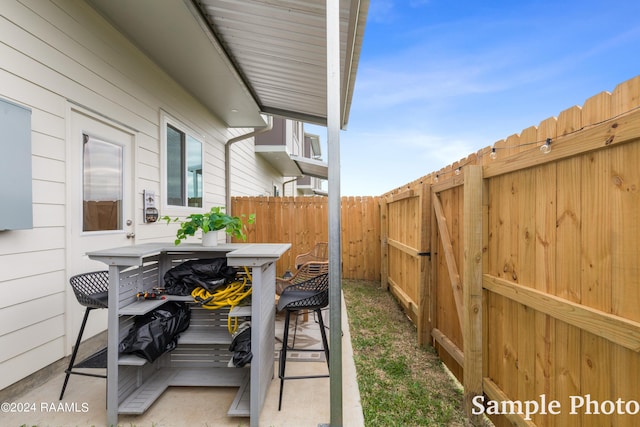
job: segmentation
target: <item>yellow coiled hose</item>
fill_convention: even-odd
[[[204,308],[213,310],[225,307],[229,307],[230,311],[245,298],[250,295],[252,291],[252,287],[246,285],[252,283],[252,279],[248,267],[243,267],[246,274],[241,281],[235,281],[229,284],[225,287],[212,292],[207,291],[204,287],[197,287],[191,292],[191,296]],[[227,320],[229,333],[233,334],[238,329],[238,321],[237,317],[233,317],[234,321],[232,322],[232,316],[228,316]]]

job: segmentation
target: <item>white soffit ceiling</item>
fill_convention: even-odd
[[[218,116],[230,127],[265,127],[261,112],[318,124],[326,125],[327,100],[326,71],[325,0],[87,0],[93,6],[169,74]],[[368,7],[368,0],[340,0],[341,77],[342,81],[341,106],[341,126],[346,127]]]

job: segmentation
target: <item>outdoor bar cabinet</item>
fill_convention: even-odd
[[[205,247],[199,244],[147,243],[89,252],[87,257],[108,264],[109,276],[107,389],[107,425],[117,425],[119,414],[142,414],[170,386],[206,386],[239,387],[237,395],[228,411],[229,416],[249,416],[251,426],[257,426],[267,390],[274,373],[275,263],[291,244],[222,244],[212,247]],[[209,310],[192,305],[190,328],[181,334],[176,349],[164,354],[152,363],[140,357],[118,354],[119,341],[126,335],[136,316],[144,315],[168,301],[193,301],[193,297],[165,295],[165,299],[138,299],[136,294],[163,286],[163,275],[171,268],[187,260],[213,258],[226,256],[229,267],[248,267],[252,277],[251,306],[237,306],[231,312],[227,309]],[[227,316],[251,317],[251,347],[253,358],[249,366],[241,368],[234,367],[229,363],[233,355],[228,349],[232,339],[227,329]]]

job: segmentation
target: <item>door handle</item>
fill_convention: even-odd
[[[135,237],[135,233],[131,232],[126,235],[127,239],[130,239]]]

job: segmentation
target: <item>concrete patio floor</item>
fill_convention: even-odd
[[[21,413],[4,411],[0,417],[0,424],[4,427],[15,426],[64,427],[103,426],[106,422],[106,383],[104,379],[72,375],[63,400],[65,406],[61,407],[58,398],[65,374],[61,372],[42,385],[25,392],[13,400],[17,410],[19,405],[24,408]],[[179,387],[170,387],[143,415],[120,415],[118,425],[124,427],[176,427],[185,426],[233,427],[249,425],[249,418],[229,417],[225,415],[236,394],[237,388]],[[275,377],[270,384],[267,397],[259,421],[260,426],[278,426],[315,427],[321,424],[328,424],[330,420],[330,403],[329,378],[294,380],[285,381],[282,410],[278,411],[279,383],[276,360]],[[342,307],[343,337],[343,425],[350,427],[364,426],[364,422],[354,363],[345,305],[343,300]],[[287,366],[287,375],[327,374],[327,367],[325,361],[288,361]],[[276,324],[276,336],[281,337]],[[317,326],[311,323],[312,328],[317,330]]]

